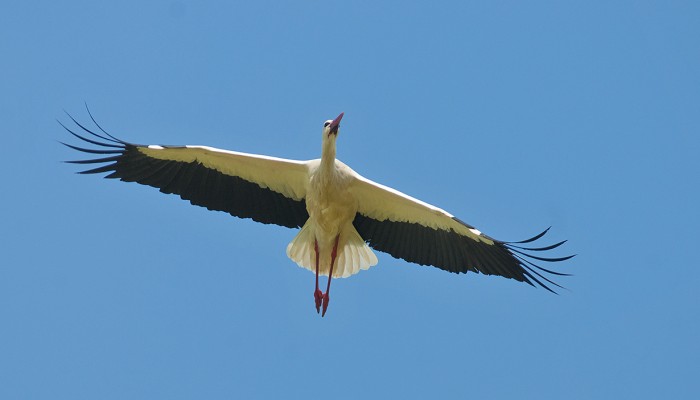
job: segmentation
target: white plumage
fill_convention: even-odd
[[[137,182],[156,187],[165,193],[174,193],[196,205],[265,223],[301,229],[287,247],[287,255],[300,266],[316,273],[316,288],[314,294],[317,311],[327,312],[331,279],[350,276],[377,264],[377,258],[370,247],[420,265],[432,265],[451,272],[464,273],[471,271],[503,276],[550,289],[543,281],[559,286],[541,273],[567,275],[539,267],[531,261],[563,261],[574,256],[553,258],[537,256],[531,253],[552,250],[566,241],[543,247],[522,247],[544,236],[547,230],[532,238],[518,242],[502,242],[487,236],[443,210],[363,177],[334,157],[342,112],[336,119],[325,121],[322,133],[322,150],[320,160],[300,161],[222,150],[204,146],[135,145],[118,139],[107,133],[89,116],[102,133],[96,133],[71,118],[74,123],[93,138],[80,135],[65,127],[73,135],[100,148],[84,148],[65,144],[79,151],[108,156],[101,158],[69,162],[80,164],[107,164],[80,173],[111,173],[105,177]],[[326,292],[320,292],[318,285],[318,275],[329,276]]]

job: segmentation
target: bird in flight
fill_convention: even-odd
[[[513,279],[554,292],[549,285],[560,286],[545,275],[569,275],[540,267],[536,261],[553,262],[564,261],[574,256],[546,257],[534,254],[558,248],[564,241],[546,246],[532,247],[550,228],[531,238],[516,242],[498,241],[439,208],[363,177],[336,158],[336,143],[344,113],[323,123],[320,159],[301,161],[223,150],[205,146],[138,145],[123,141],[108,133],[97,123],[88,109],[90,118],[97,129],[89,129],[68,114],[77,128],[71,129],[59,122],[73,136],[96,147],[88,148],[62,143],[72,149],[91,154],[99,158],[67,162],[77,164],[102,164],[78,173],[85,174],[108,173],[105,177],[152,186],[167,194],[176,194],[193,204],[262,223],[301,229],[287,247],[287,256],[300,266],[315,273],[314,301],[316,310],[324,317],[329,303],[329,292],[332,278],[348,277],[376,265],[378,261],[373,249],[416,264],[433,266],[454,273],[466,273],[470,271]],[[319,289],[319,276],[328,276],[325,292]]]

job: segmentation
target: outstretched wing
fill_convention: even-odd
[[[81,131],[81,135],[61,124],[72,135],[96,147],[85,148],[63,143],[70,148],[87,153],[105,156],[100,158],[67,162],[77,164],[105,164],[79,173],[85,174],[110,173],[105,178],[117,178],[123,181],[134,182],[159,188],[161,192],[176,194],[194,204],[212,210],[224,211],[241,218],[250,218],[258,222],[294,228],[301,227],[309,217],[304,202],[308,181],[308,168],[305,162],[223,150],[204,146],[179,146],[137,145],[122,141],[107,133],[92,119],[102,133],[97,133],[80,124],[68,115]]]
[[[493,239],[441,209],[357,175],[350,188],[358,201],[359,208],[353,223],[356,229],[372,248],[420,265],[430,265],[455,273],[478,272],[489,275],[497,275],[540,286],[552,292],[547,283],[561,287],[542,274],[567,275],[539,267],[532,260],[553,262],[566,260],[574,256],[553,258],[536,256],[529,253],[550,250],[560,246],[564,241],[546,247],[523,247],[519,245],[533,242],[542,237],[549,229],[530,239],[519,242],[504,242]]]

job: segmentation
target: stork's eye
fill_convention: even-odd
[[[324,127],[328,127],[329,126],[331,122],[330,121],[327,121],[324,123]]]

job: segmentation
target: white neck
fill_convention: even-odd
[[[333,170],[335,165],[336,151],[336,137],[334,136],[330,137],[326,136],[322,143],[321,169],[324,173],[331,173]]]

